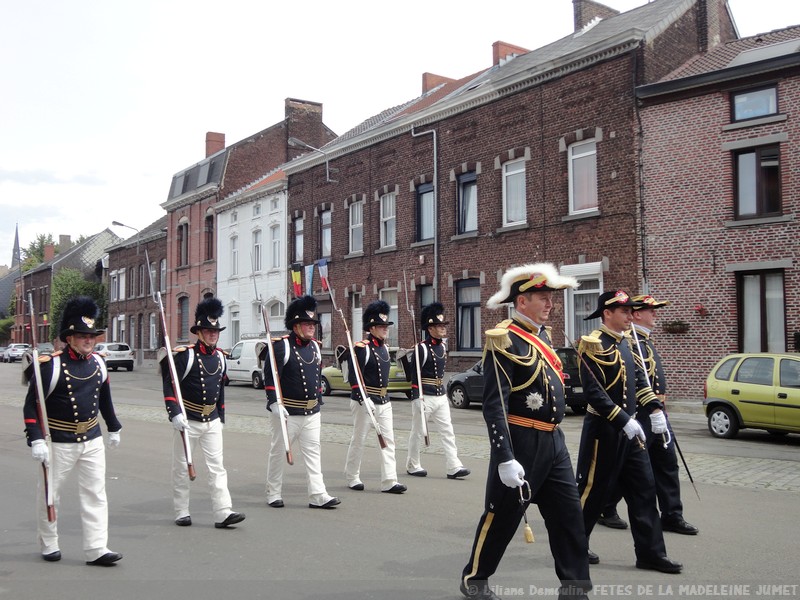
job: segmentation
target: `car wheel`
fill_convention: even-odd
[[[732,409],[725,406],[717,406],[712,409],[708,416],[708,427],[711,434],[715,437],[729,439],[735,437],[739,430],[739,426],[737,418]]]
[[[126,365],[126,369],[129,373],[130,372],[133,370],[133,365],[128,365],[127,367]]]
[[[455,408],[464,409],[468,407],[470,402],[467,397],[465,388],[459,384],[455,384],[450,388],[449,398],[450,404]]]
[[[263,389],[264,385],[263,384],[262,377],[260,373],[256,371],[252,375],[252,385],[254,389]]]
[[[582,405],[570,405],[570,407],[572,411],[575,415],[583,415],[587,412],[586,406]]]
[[[320,381],[321,387],[321,394],[327,396],[331,394],[331,387],[329,382],[326,377],[322,376]]]

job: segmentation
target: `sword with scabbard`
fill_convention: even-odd
[[[415,368],[419,393],[422,430],[423,433],[425,446],[430,446],[430,440],[425,411],[425,403],[423,391],[423,385],[421,371],[420,357],[419,352],[421,343],[418,343],[417,337],[415,311],[409,302],[408,293],[408,287],[405,268],[404,271],[404,289],[405,293],[406,307],[412,319],[412,328],[414,340]]]

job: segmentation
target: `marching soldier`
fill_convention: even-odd
[[[224,393],[224,381],[226,373],[226,361],[224,353],[216,347],[220,332],[226,328],[218,324],[224,309],[217,298],[206,298],[196,306],[194,323],[189,331],[197,336],[197,344],[177,348],[173,356],[186,414],[182,412],[177,402],[169,368],[166,364],[166,353],[161,360],[164,399],[168,415],[175,431],[174,435],[172,475],[175,524],[183,527],[192,525],[189,509],[190,485],[186,455],[183,444],[183,434],[191,449],[200,446],[207,466],[215,528],[225,528],[245,520],[244,514],[233,511],[231,497],[228,489],[227,472],[223,463],[223,427],[225,416]]]
[[[423,437],[422,420],[433,421],[441,434],[446,463],[446,475],[448,479],[459,479],[470,475],[470,470],[464,467],[458,457],[453,427],[451,421],[449,405],[442,379],[446,369],[447,344],[444,340],[447,333],[443,304],[435,302],[424,307],[421,312],[421,324],[426,333],[426,338],[409,353],[405,368],[412,380],[412,411],[411,430],[408,443],[407,472],[411,476],[425,477],[427,472],[420,463],[420,441]],[[420,391],[416,375],[416,359],[419,358],[423,390]]]
[[[98,310],[96,303],[89,297],[77,297],[67,302],[63,310],[59,338],[67,344],[63,351],[41,359],[40,371],[46,396],[44,400],[52,443],[52,456],[48,450],[37,414],[35,379],[30,380],[24,407],[26,434],[34,459],[49,465],[54,503],[57,509],[61,485],[72,471],[77,471],[83,535],[83,548],[87,565],[111,566],[122,558],[121,554],[108,549],[108,511],[105,480],[105,452],[98,416],[102,415],[108,431],[106,443],[110,449],[119,446],[121,426],[114,411],[106,368],[103,359],[93,352],[97,336],[105,332],[94,325]],[[40,483],[37,500],[38,520],[38,536],[44,561],[53,562],[61,560],[56,521],[48,521],[43,487]]]
[[[617,485],[627,503],[636,556],[636,568],[679,574],[683,566],[667,557],[660,520],[657,512],[655,485],[647,453],[644,448],[645,433],[636,418],[637,408],[642,418],[647,415],[654,433],[666,432],[666,422],[661,403],[647,384],[643,370],[637,366],[628,330],[631,322],[631,308],[638,305],[622,290],[600,293],[597,310],[585,319],[602,318],[601,328],[582,338],[579,349],[581,380],[589,406],[584,421],[578,456],[577,478],[587,539],[590,535],[600,514]],[[599,562],[599,558],[592,554],[592,563]]]
[[[529,504],[537,504],[546,526],[557,575],[561,582],[559,599],[584,599],[592,586],[589,573],[588,550],[575,478],[563,432],[559,426],[566,412],[561,361],[553,349],[544,324],[550,318],[553,291],[577,287],[576,279],[559,275],[553,264],[541,263],[512,268],[503,275],[500,290],[489,299],[486,306],[492,310],[513,303],[515,317],[488,331],[484,359],[484,389],[483,412],[490,438],[491,454],[486,486],[485,509],[479,521],[469,562],[463,569],[460,588],[465,597],[486,600],[497,599],[487,581],[493,575]]]
[[[371,410],[387,446],[381,450],[381,491],[386,493],[401,494],[407,490],[406,486],[398,482],[396,470],[392,407],[388,393],[388,382],[390,363],[390,355],[385,343],[388,336],[388,327],[394,323],[389,320],[390,306],[384,301],[374,301],[365,308],[362,317],[364,331],[368,332],[367,338],[354,345],[355,356],[348,356],[348,379],[352,387],[350,406],[354,427],[347,453],[345,476],[349,489],[358,491],[365,490],[360,477],[360,470],[365,440],[371,426],[366,410]],[[356,368],[361,371],[368,398],[361,397],[356,377]]]
[[[276,387],[267,349],[263,351],[262,358],[265,362],[264,377],[267,399],[267,410],[271,413],[272,434],[267,473],[267,504],[278,509],[285,505],[281,495],[285,448],[279,419],[286,419],[290,444],[299,440],[300,449],[305,465],[310,508],[332,509],[340,503],[339,499],[328,494],[322,477],[320,454],[321,407],[322,401],[320,388],[321,376],[321,349],[314,337],[318,320],[315,315],[317,303],[313,296],[306,296],[293,300],[287,307],[284,322],[290,334],[272,341],[284,408],[277,403]]]

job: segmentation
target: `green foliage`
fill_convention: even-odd
[[[99,309],[98,319],[95,326],[102,329],[105,325],[107,304],[105,286],[99,283],[88,281],[84,278],[80,271],[66,268],[59,271],[53,278],[51,301],[50,309],[51,313],[51,338],[54,339],[58,337],[64,305],[73,297],[82,295],[92,297],[96,302]]]
[[[0,340],[3,344],[7,344],[9,342],[11,335],[11,330],[14,324],[14,317],[4,319],[0,320]]]
[[[22,257],[22,261],[21,268],[24,273],[44,262],[44,252],[45,246],[52,244],[56,249],[56,254],[58,249],[53,238],[52,234],[38,234],[35,240],[30,243],[27,247],[21,251]]]

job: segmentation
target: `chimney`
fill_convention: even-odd
[[[55,248],[53,244],[46,244],[44,247],[44,258],[43,256],[44,263],[53,259],[55,255]]]
[[[498,41],[492,44],[493,58],[493,65],[496,66],[515,56],[527,53],[530,51],[529,50],[515,45],[500,41]]]
[[[62,234],[59,237],[59,241],[58,248],[60,253],[66,252],[72,245],[71,236]]]
[[[422,74],[422,93],[424,94],[444,83],[450,83],[456,80],[431,73],[427,72]]]
[[[206,158],[209,157],[225,148],[225,134],[223,133],[207,132],[205,144],[206,144]]]
[[[598,17],[602,19],[606,19],[620,14],[620,11],[615,10],[600,3],[592,0],[573,0],[574,16],[574,31],[578,32],[593,20]]]

